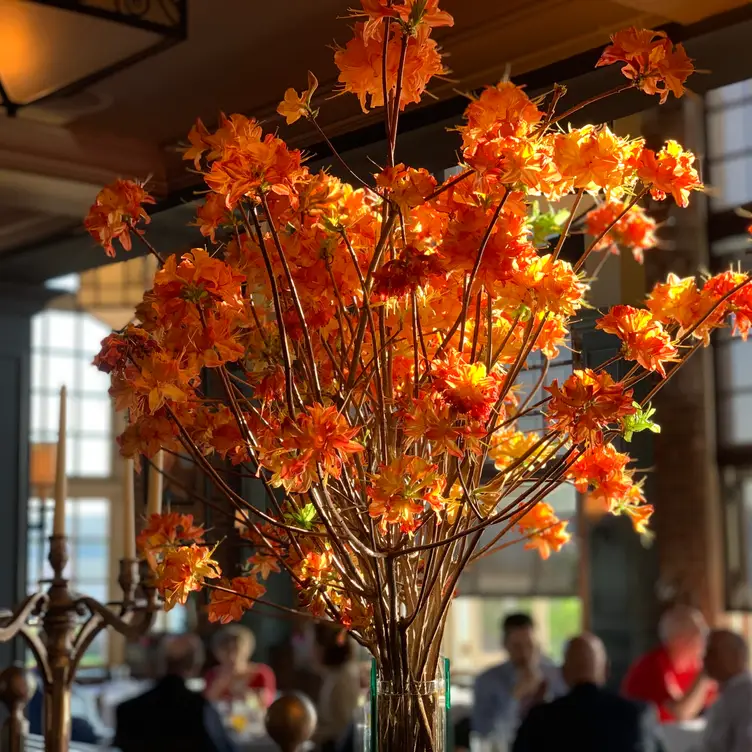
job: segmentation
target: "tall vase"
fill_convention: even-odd
[[[399,682],[381,677],[376,662],[372,662],[370,697],[366,710],[367,715],[363,743],[363,752],[452,752],[453,746],[452,730],[449,721],[450,697],[450,672],[448,659],[439,660],[439,666],[435,680],[419,682]]]

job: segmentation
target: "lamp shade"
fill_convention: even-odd
[[[165,0],[158,2],[121,3],[114,0],[0,0],[0,103],[12,115],[20,107],[37,102],[53,94],[81,89],[178,41],[185,37],[185,0]]]
[[[43,491],[51,489],[55,481],[56,457],[56,443],[39,443],[33,443],[30,448],[30,485],[35,492],[41,495]]]

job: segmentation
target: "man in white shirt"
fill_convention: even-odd
[[[749,661],[748,649],[744,639],[736,633],[726,630],[717,630],[712,632],[708,640],[705,658],[705,670],[708,676],[718,682],[720,688],[718,700],[711,708],[708,715],[708,722],[703,737],[702,752],[752,752],[752,674],[748,671]]]
[[[471,724],[472,731],[483,739],[500,734],[511,743],[519,724],[534,704],[563,695],[567,691],[558,668],[552,661],[541,655],[535,632],[534,623],[528,614],[516,613],[507,615],[502,624],[503,644],[509,658],[507,662],[493,667],[479,675],[475,681],[473,710]]]

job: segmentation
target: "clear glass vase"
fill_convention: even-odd
[[[432,681],[399,683],[392,680],[380,678],[376,662],[372,662],[370,697],[365,709],[366,715],[361,749],[365,752],[453,752],[453,736],[449,717],[450,703],[450,672],[448,659],[441,659],[436,678]]]

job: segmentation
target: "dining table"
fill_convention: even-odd
[[[663,724],[660,728],[660,738],[665,752],[701,752],[702,737],[706,724],[706,720],[702,718],[680,722]]]

